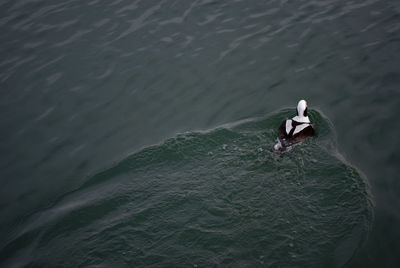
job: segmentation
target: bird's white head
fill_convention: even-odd
[[[307,102],[305,100],[301,100],[298,102],[297,109],[297,114],[298,116],[302,116],[307,117]]]
[[[301,100],[298,102],[297,109],[297,116],[293,117],[293,120],[298,122],[305,123],[310,123],[308,116],[307,102],[305,100]]]

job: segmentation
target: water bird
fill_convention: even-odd
[[[274,149],[278,151],[285,151],[288,147],[301,141],[308,137],[315,136],[316,133],[309,119],[308,114],[307,102],[304,100],[299,100],[297,107],[297,115],[291,119],[287,119],[283,121],[278,130],[278,135],[277,142],[274,146]]]

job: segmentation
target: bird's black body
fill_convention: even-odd
[[[299,142],[305,138],[315,136],[316,134],[308,116],[308,112],[307,103],[305,100],[300,100],[298,104],[296,109],[297,115],[291,119],[287,119],[283,121],[278,130],[278,135],[277,144],[273,145],[275,150],[284,151],[289,147],[294,144]]]
[[[304,139],[308,137],[311,137],[316,135],[315,131],[313,127],[310,123],[303,123],[295,121],[290,119],[285,119],[287,120],[283,121],[278,130],[278,138],[284,148],[299,142]],[[298,131],[296,131],[300,129],[302,130]]]

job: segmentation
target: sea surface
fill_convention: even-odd
[[[110,1],[0,0],[0,267],[400,267],[400,2],[396,0],[246,1],[122,0]],[[308,101],[310,117],[318,135],[281,154],[273,150],[279,125],[285,119],[295,115],[295,108],[300,98]]]

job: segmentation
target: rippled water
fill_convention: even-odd
[[[399,111],[400,6],[397,1],[216,1],[82,1],[4,0],[0,3],[0,187],[0,266],[100,265],[105,266],[213,266],[324,266],[399,267],[400,210],[398,172],[400,126],[396,117]],[[300,98],[307,99],[319,129],[319,136],[296,147],[286,154],[278,155],[271,151],[279,122],[293,113],[285,107],[294,107]]]
[[[21,254],[20,259],[30,264],[47,264],[71,266],[85,266],[92,264],[142,266],[201,266],[208,267],[216,265],[237,266],[277,265],[282,266],[339,266],[345,264],[365,240],[371,225],[372,215],[372,203],[366,179],[355,169],[344,162],[334,149],[333,134],[328,122],[317,113],[313,112],[311,117],[320,131],[318,139],[296,147],[290,153],[280,154],[270,149],[276,137],[276,124],[291,111],[262,119],[253,120],[200,133],[185,133],[157,145],[146,148],[128,157],[113,167],[91,177],[77,189],[59,198],[53,206],[27,218],[28,223],[4,250],[12,252],[26,244],[34,244],[34,258]],[[70,260],[77,252],[81,257]]]

